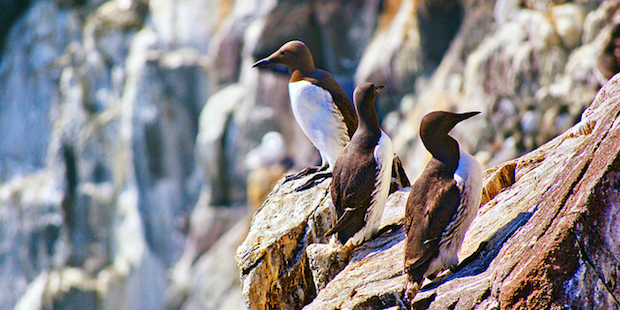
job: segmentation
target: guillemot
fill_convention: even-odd
[[[389,193],[393,159],[394,155],[390,138],[379,128],[379,121],[374,106],[376,93],[384,87],[368,83],[364,83],[355,89],[353,97],[359,120],[357,130],[354,134],[350,143],[346,146],[333,167],[333,176],[331,186],[331,195],[337,215],[337,221],[333,228],[327,232],[326,236],[336,233],[339,241],[344,246],[350,238],[353,246],[360,244],[364,241],[370,239],[378,230],[385,204]]]
[[[406,235],[404,268],[407,275],[405,287],[405,298],[411,301],[419,289],[425,277],[430,277],[447,268],[455,268],[458,264],[458,255],[465,233],[476,215],[480,203],[482,183],[482,167],[475,158],[460,148],[458,142],[447,134],[458,123],[481,112],[472,112],[459,114],[441,111],[436,111],[423,116],[420,127],[420,137],[427,150],[432,154],[432,158],[421,175],[412,186],[406,205],[405,218],[405,229]]]
[[[331,176],[331,171],[326,171],[329,167],[333,167],[344,147],[350,140],[357,127],[357,117],[352,104],[344,91],[328,72],[316,68],[310,50],[302,41],[290,41],[266,58],[256,62],[253,67],[263,67],[274,64],[282,64],[287,66],[292,70],[289,82],[289,93],[293,115],[303,131],[320,153],[323,164],[319,167],[309,167],[295,174],[285,177],[287,182],[317,171],[325,171],[315,175],[296,190],[302,190],[310,187],[318,180]]]

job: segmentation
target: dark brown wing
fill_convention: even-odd
[[[337,232],[339,241],[344,245],[346,241],[362,228],[366,222],[366,212],[371,202],[371,197],[375,184],[377,172],[377,166],[372,152],[360,152],[352,148],[350,143],[344,150],[335,163],[332,174],[331,196],[335,207],[338,220],[335,225],[326,235],[330,235]]]
[[[415,281],[421,281],[431,259],[437,256],[442,234],[447,227],[457,210],[460,203],[460,194],[455,180],[452,175],[442,170],[442,163],[433,158],[429,163],[420,177],[413,185],[406,204],[405,221],[406,242],[405,247],[405,268],[408,273],[415,273]]]
[[[356,130],[358,122],[357,116],[353,105],[344,91],[341,87],[329,73],[323,70],[317,69],[309,76],[307,80],[316,85],[325,88],[330,92],[335,104],[342,114],[349,134],[349,138],[352,138],[354,133]]]

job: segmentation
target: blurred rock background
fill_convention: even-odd
[[[251,69],[251,64],[293,38],[307,42],[319,67],[330,71],[350,95],[358,82],[370,81],[387,86],[376,102],[383,128],[390,135],[412,181],[416,178],[428,157],[417,136],[420,117],[432,109],[481,110],[483,115],[453,133],[487,168],[532,150],[575,124],[598,90],[620,67],[620,3],[616,0],[385,0],[357,1],[227,0],[0,0],[0,309],[244,309],[234,252],[246,235],[250,216],[285,170],[296,170],[319,161],[319,156],[292,118],[288,100],[286,71]]]

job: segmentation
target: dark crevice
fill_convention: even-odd
[[[608,294],[612,297],[616,304],[616,305],[620,306],[620,300],[615,296],[613,292],[613,288],[610,288],[605,280],[604,276],[595,266],[591,258],[587,254],[587,252],[584,246],[580,241],[580,237],[574,231],[576,242],[579,248],[579,253],[584,259],[584,260],[589,266],[596,274],[598,279],[603,285]]]
[[[411,304],[411,309],[413,310],[417,310],[428,309],[433,301],[434,301],[438,293],[434,292],[429,296],[421,299]]]
[[[487,299],[487,298],[491,296],[491,288],[489,287],[487,287],[484,292],[480,295],[478,299],[477,304],[479,304],[483,301]]]
[[[225,129],[217,147],[220,151],[220,155],[216,155],[216,162],[214,163],[214,167],[219,167],[214,180],[210,180],[214,187],[212,191],[210,205],[230,205],[231,196],[230,195],[231,186],[230,169],[228,168],[235,164],[228,161],[232,159],[228,159],[226,155],[227,143],[230,138],[230,129],[233,122],[232,114],[228,114],[226,117],[223,128]]]
[[[0,60],[3,58],[5,50],[5,45],[10,31],[15,22],[23,15],[30,5],[31,0],[6,0],[2,2],[2,8],[0,11]]]
[[[304,227],[297,239],[295,243],[297,246],[293,252],[292,251],[293,256],[285,261],[284,269],[280,273],[279,278],[284,274],[287,274],[291,272],[301,260],[305,253],[306,248],[308,245],[309,227],[306,222],[301,224],[305,226]],[[306,260],[305,260],[308,265],[307,258]]]
[[[422,62],[424,66],[424,74],[430,74],[438,66],[450,46],[451,42],[459,31],[465,14],[465,10],[461,1],[422,1],[417,4],[416,12],[420,37],[420,43],[422,55]]]
[[[65,173],[66,187],[65,194],[61,203],[65,223],[71,232],[75,226],[75,222],[73,216],[73,209],[75,201],[75,195],[77,187],[77,171],[76,158],[74,152],[73,147],[68,145],[63,145],[62,153],[65,166]]]
[[[437,287],[456,278],[460,278],[474,276],[485,272],[494,259],[495,259],[501,250],[505,242],[509,240],[516,231],[528,222],[534,212],[523,212],[508,223],[501,227],[491,236],[481,243],[476,251],[462,261],[457,267],[455,272],[444,275],[432,282],[422,287],[421,291],[426,291]]]
[[[240,270],[241,274],[241,276],[245,276],[249,274],[250,271],[254,269],[254,268],[265,260],[265,255],[263,255],[252,264],[246,268]]]

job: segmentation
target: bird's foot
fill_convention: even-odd
[[[411,282],[407,280],[405,283],[403,293],[403,297],[402,299],[406,305],[410,305],[414,301],[413,300],[420,289],[420,284],[416,282]]]
[[[393,293],[393,294],[397,302],[398,309],[406,310],[410,307],[408,307],[405,305],[405,301],[399,295],[395,290]],[[403,294],[402,292],[401,295]]]
[[[287,175],[285,178],[284,183],[294,180],[296,180],[307,175],[317,172],[321,167],[316,166],[314,167],[309,167],[305,168],[298,172],[290,175]]]
[[[430,274],[425,277],[430,280],[431,281],[432,281],[436,278],[437,274],[438,273],[432,273],[434,274]]]
[[[329,171],[327,172],[320,172],[315,174],[307,181],[302,185],[296,188],[295,187],[295,192],[299,192],[310,188],[313,187],[322,182],[327,178],[331,177],[333,172]]]

